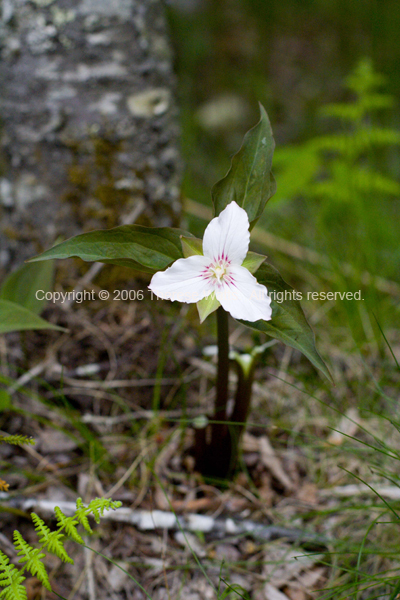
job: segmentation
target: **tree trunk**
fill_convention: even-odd
[[[117,225],[122,214],[130,212],[141,198],[147,207],[139,222],[146,225],[177,225],[181,205],[178,198],[179,168],[177,113],[174,101],[172,62],[161,0],[2,0],[0,84],[1,88],[0,111],[1,154],[0,159],[0,274],[50,245],[58,236],[69,237],[81,231]]]

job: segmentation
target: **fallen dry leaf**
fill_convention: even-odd
[[[307,600],[307,595],[302,589],[289,586],[284,588],[284,591],[290,600]]]
[[[211,510],[215,510],[220,507],[221,503],[221,499],[217,497],[205,497],[201,498],[196,498],[192,500],[171,500],[171,506],[174,511],[183,512],[195,512]]]
[[[315,505],[318,503],[317,497],[318,493],[318,489],[316,485],[312,483],[304,483],[297,492],[297,499],[301,502],[308,504]]]
[[[283,469],[281,461],[275,452],[267,436],[264,436],[257,438],[247,433],[243,437],[243,447],[244,451],[250,451],[258,450],[263,464],[282,485],[286,491],[292,491],[294,486],[289,477]]]
[[[30,600],[39,600],[42,596],[42,588],[43,590],[41,583],[34,577],[29,577],[31,578],[27,578],[26,582],[25,582],[27,594],[27,599]]]

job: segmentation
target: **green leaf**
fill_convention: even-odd
[[[33,445],[37,442],[32,438],[28,438],[27,436],[15,434],[16,435],[5,435],[7,436],[0,435],[0,443],[6,443],[16,445],[22,445],[26,444],[29,445]]]
[[[9,275],[5,280],[0,290],[0,299],[9,301],[20,305],[31,311],[37,315],[42,311],[46,304],[36,298],[36,292],[41,289],[45,293],[52,290],[53,286],[54,268],[54,261],[34,264],[26,264]]]
[[[256,253],[251,251],[249,251],[246,256],[242,264],[242,266],[249,270],[253,275],[265,261],[267,257]]]
[[[83,503],[81,498],[78,498],[76,502],[76,510],[74,516],[84,528],[88,533],[92,534],[93,532],[89,524],[88,517],[89,512],[87,507]]]
[[[30,262],[52,259],[63,259],[73,257],[77,257],[89,262],[97,261],[102,263],[118,265],[153,274],[158,271],[163,270],[176,260],[183,257],[180,235],[191,236],[186,232],[178,229],[166,228],[151,228],[135,225],[125,225],[107,230],[98,230],[76,236],[57,245],[42,254],[31,259]]]
[[[64,562],[74,564],[73,560],[67,553],[64,547],[63,540],[63,534],[58,530],[52,531],[47,527],[42,519],[35,513],[31,513],[31,517],[34,524],[35,530],[43,549],[46,549],[50,552],[56,555]]]
[[[9,393],[5,390],[4,389],[0,389],[0,414],[5,411],[9,409],[11,405],[11,397]]]
[[[14,539],[14,545],[19,552],[16,555],[20,557],[19,562],[21,563],[25,563],[24,568],[28,570],[32,575],[37,577],[44,587],[51,592],[52,590],[46,570],[42,560],[46,555],[42,552],[40,548],[34,548],[27,542],[24,539],[18,530],[15,530],[13,535]]]
[[[104,516],[104,512],[110,510],[114,510],[121,507],[122,503],[119,501],[113,501],[108,498],[94,498],[89,504],[87,508],[87,512],[91,513],[97,523],[100,523],[100,517]],[[78,518],[77,514],[75,518]]]
[[[254,226],[255,222],[261,215],[268,200],[276,192],[276,184],[271,171],[272,161],[275,144],[268,116],[264,108],[260,105],[261,118],[257,125],[246,133],[241,147],[237,154],[233,157],[230,169],[225,177],[213,186],[212,195],[216,217],[229,204],[234,201],[247,212],[250,223]]]
[[[26,579],[22,574],[12,563],[11,565],[8,558],[4,553],[0,551],[0,586],[5,589],[0,590],[0,598],[7,600],[27,600],[27,594],[25,586],[21,583]]]
[[[181,236],[181,241],[184,258],[187,258],[194,255],[203,255],[203,240],[193,237],[189,237]]]
[[[200,324],[213,312],[220,306],[220,302],[217,299],[214,292],[207,297],[197,302],[197,307],[200,320]]]
[[[42,329],[52,329],[62,331],[67,331],[63,328],[52,324],[46,321],[34,313],[20,305],[6,300],[0,300],[0,334],[15,331]]]
[[[294,348],[301,351],[310,361],[318,369],[333,383],[330,372],[316,349],[314,334],[305,317],[299,301],[294,299],[294,289],[284,281],[277,270],[268,263],[264,263],[257,272],[257,281],[261,284],[266,286],[271,297],[279,297],[278,293],[283,292],[283,299],[286,291],[287,299],[280,302],[272,299],[272,317],[271,321],[260,320],[255,322],[239,321],[250,328],[265,333],[271,337],[277,339]]]
[[[80,544],[84,544],[84,540],[77,531],[76,526],[79,522],[78,520],[73,517],[68,517],[62,512],[60,508],[56,506],[54,509],[55,514],[57,518],[57,524],[59,529],[65,529],[67,535],[71,538],[76,542]]]

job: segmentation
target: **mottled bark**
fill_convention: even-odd
[[[165,225],[176,224],[180,207],[178,199],[179,169],[177,115],[174,102],[172,64],[161,0],[2,0],[0,84],[1,89],[0,110],[1,161],[0,166],[0,270],[6,270],[50,244],[60,235],[67,237],[85,230],[116,225],[121,214],[128,213],[140,198],[146,201],[146,210],[142,219],[142,224]]]

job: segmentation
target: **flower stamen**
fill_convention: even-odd
[[[230,281],[231,277],[229,271],[230,262],[223,258],[219,257],[216,259],[204,270],[203,276],[214,283],[214,285],[220,285],[224,282]]]
[[[216,265],[210,269],[216,279],[220,282],[223,280],[224,276],[226,273],[226,267],[220,265]]]

